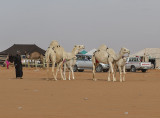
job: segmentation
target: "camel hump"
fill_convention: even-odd
[[[59,45],[59,43],[55,40],[54,40],[50,43],[50,47],[55,47]]]
[[[111,48],[110,48],[106,51],[111,55],[116,55],[115,51]]]
[[[30,54],[30,59],[39,59],[41,56],[42,55],[38,52],[34,52]]]
[[[33,55],[42,55],[38,52],[32,52],[34,53],[30,53]]]
[[[107,50],[109,48],[105,45],[103,44],[97,49],[100,50]]]

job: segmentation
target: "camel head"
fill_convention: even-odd
[[[86,48],[85,47],[84,45],[75,45],[74,48],[74,50],[78,50],[78,52]]]
[[[52,48],[58,46],[60,44],[55,40],[53,40],[50,44],[49,48],[50,47]]]
[[[120,53],[124,55],[124,54],[128,53],[128,56],[130,54],[130,50],[124,47],[122,48],[121,49]]]

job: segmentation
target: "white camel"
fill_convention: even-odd
[[[63,58],[65,57],[65,59],[69,60],[74,57],[68,56],[69,57],[65,56],[65,53],[66,53],[64,49],[64,48],[59,45],[57,41],[52,41],[47,51],[46,52],[46,62],[49,62],[50,58],[52,62],[52,73],[55,80],[57,80],[57,75],[60,69],[61,78],[64,80],[63,73],[62,75],[62,70]],[[54,68],[56,62],[57,65],[56,74],[54,74]],[[48,64],[47,64],[48,66],[50,65]],[[47,80],[49,80],[48,77]],[[48,73],[48,68],[47,71]]]
[[[95,52],[94,53],[92,57],[93,69],[93,80],[95,80],[96,82],[95,75],[95,69],[99,62],[100,63],[109,64],[110,68],[110,70],[108,76],[108,81],[110,81],[110,72],[112,72],[113,81],[117,81],[116,80],[114,73],[114,61],[117,61],[122,58],[122,57],[125,53],[129,53],[130,51],[126,48],[121,48],[120,52],[118,53],[120,54],[116,54],[114,50],[110,48],[108,48],[105,46],[100,46],[104,48],[101,48],[100,48]],[[106,47],[106,48],[105,49],[104,47]]]
[[[85,45],[75,45],[75,46],[72,51],[73,52],[65,52],[64,55],[63,59],[64,63],[64,73],[63,71],[64,75],[64,80],[66,80],[66,74],[65,76],[66,68],[66,66],[69,70],[69,81],[70,79],[70,75],[72,71],[72,78],[75,79],[73,69],[73,67],[76,63],[76,54],[78,54],[78,52],[79,52],[86,47],[83,46]]]
[[[114,68],[116,64],[116,61],[118,64],[119,61],[119,65],[122,61],[122,59],[121,61],[122,57],[127,53],[130,54],[130,51],[126,48],[121,48],[120,52],[118,52],[120,53],[115,55],[111,58],[113,58],[112,63],[113,71],[112,75],[115,71],[114,72],[115,69]],[[108,72],[108,81],[112,81],[110,79],[110,73],[112,72],[111,67]],[[110,53],[112,52],[113,55],[114,51],[115,50],[111,49],[107,51]],[[116,78],[113,78],[113,81],[116,81]],[[121,60],[120,63],[119,60]]]
[[[47,65],[47,80],[49,80],[49,64],[51,59],[52,65],[52,74],[55,80],[57,80],[55,74],[54,73],[54,69],[56,61],[56,57],[57,59],[56,54],[55,48],[59,47],[59,43],[55,40],[53,40],[50,44],[45,54],[45,58]],[[63,75],[61,74],[62,79],[63,77]]]
[[[119,70],[120,78],[120,82],[121,82],[125,81],[125,77],[126,73],[125,69],[126,61],[126,57],[124,57],[115,62],[115,77],[116,75],[117,68]]]

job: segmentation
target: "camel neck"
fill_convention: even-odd
[[[72,51],[73,56],[74,55],[78,54],[79,51],[74,48]]]
[[[118,60],[122,58],[123,54],[124,55],[122,51],[121,50],[117,56]]]
[[[115,60],[118,60],[122,58],[123,54],[121,51],[117,54],[116,55]]]

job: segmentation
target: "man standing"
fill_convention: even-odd
[[[17,51],[17,53],[15,57],[14,62],[16,73],[16,78],[18,78],[23,79],[22,75],[23,77],[22,65],[20,53],[20,51]]]

